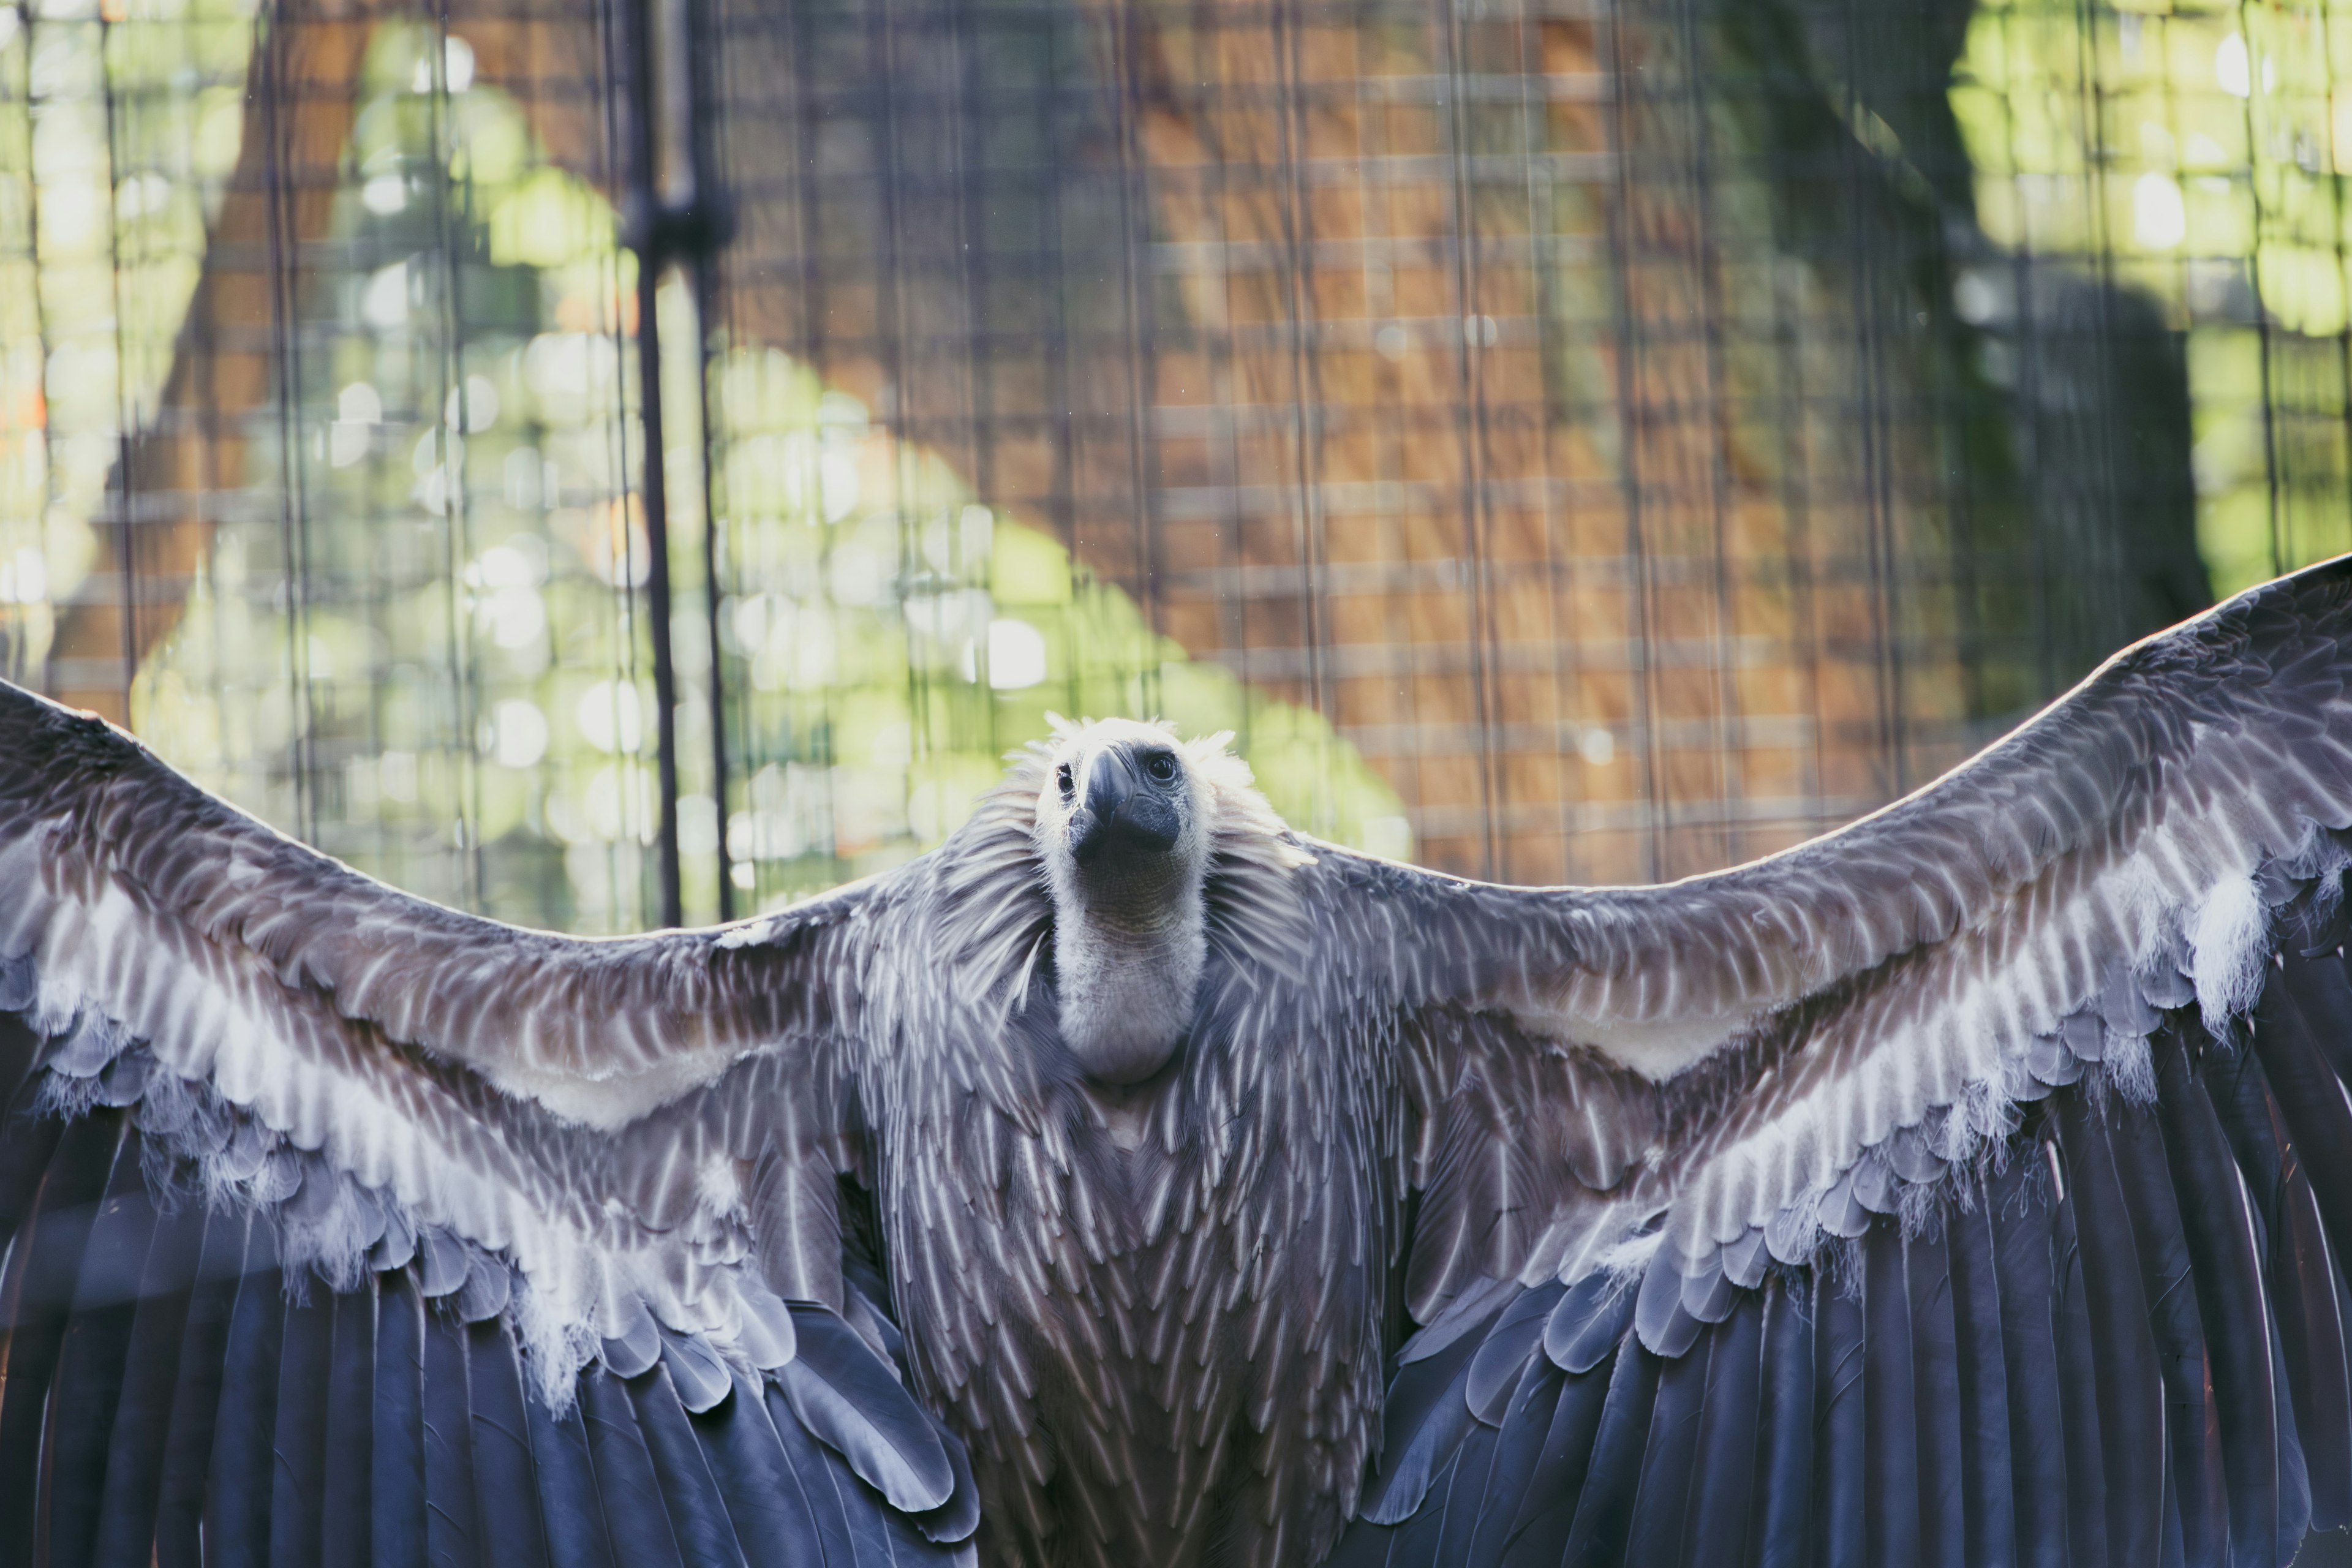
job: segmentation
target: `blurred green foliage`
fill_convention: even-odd
[[[99,551],[92,532],[126,430],[152,421],[205,260],[206,230],[239,149],[254,0],[47,0],[0,10],[0,674],[36,679],[54,627],[55,608],[79,591]]]
[[[1974,167],[1977,216],[1993,240],[2015,253],[2074,258],[2158,300],[2188,339],[2200,546],[2217,593],[2231,593],[2278,571],[2352,548],[2352,455],[2347,455],[2345,335],[2352,321],[2352,268],[2345,184],[2352,170],[2352,7],[2315,4],[2078,4],[2074,0],[1979,0],[1949,96]]]

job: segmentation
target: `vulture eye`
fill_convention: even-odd
[[[1156,782],[1163,784],[1172,782],[1178,773],[1175,761],[1171,754],[1165,752],[1152,754],[1146,762],[1145,768],[1149,776]]]
[[[1058,767],[1056,773],[1060,794],[1065,800],[1071,798],[1074,794],[1074,781],[1071,766],[1066,763]]]

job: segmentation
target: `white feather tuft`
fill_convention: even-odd
[[[2142,1106],[2153,1105],[2157,1095],[2157,1086],[2149,1042],[2145,1037],[2109,1033],[2105,1045],[2105,1063],[2108,1080],[2127,1102]]]
[[[599,1349],[595,1335],[578,1313],[556,1303],[524,1274],[517,1279],[509,1308],[533,1389],[548,1410],[560,1418],[569,1412],[580,1373],[596,1357]]]
[[[714,942],[719,950],[732,950],[766,944],[774,933],[776,923],[772,919],[758,919],[722,930]]]
[[[2206,1029],[2219,1035],[2230,1020],[2251,1008],[2260,993],[2266,953],[2268,911],[2252,876],[2233,874],[2218,879],[2196,911],[2187,933],[2193,955],[2191,975]]]
[[[1665,1239],[1665,1232],[1661,1229],[1626,1238],[1601,1251],[1595,1261],[1598,1268],[1608,1273],[1622,1286],[1631,1286],[1638,1282],[1646,1272]]]
[[[723,1151],[707,1157],[696,1173],[698,1198],[704,1209],[714,1217],[738,1216],[744,1211],[743,1194],[736,1161]]]

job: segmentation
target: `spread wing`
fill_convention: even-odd
[[[2336,562],[2266,586],[2119,656],[2054,708],[1946,779],[1836,835],[1738,869],[1657,889],[1519,890],[1463,883],[1331,852],[1319,857],[1328,971],[1406,1018],[1419,1140],[1409,1164],[1421,1195],[1407,1257],[1407,1308],[1423,1329],[1398,1358],[1382,1463],[1340,1559],[1409,1563],[1580,1561],[2284,1563],[2307,1532],[2351,1523],[2352,994],[2344,881],[2352,842],[2352,563]]]
[[[840,1194],[862,1161],[854,1062],[860,970],[895,897],[890,883],[860,885],[751,927],[591,942],[523,931],[409,898],[310,851],[193,787],[122,733],[0,683],[0,1540],[34,1542],[40,1562],[362,1561],[385,1563],[883,1562],[958,1549],[977,1521],[962,1451],[908,1398],[892,1359],[899,1348]]]

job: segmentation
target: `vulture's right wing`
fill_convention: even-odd
[[[2129,651],[1987,753],[1884,812],[1780,857],[1664,888],[1495,889],[1326,852],[1312,875],[1333,939],[1318,969],[1397,1010],[1418,1125],[1406,1304],[1424,1330],[1402,1352],[1390,1396],[1387,1452],[1343,1561],[1459,1565],[1506,1562],[2279,1564],[2307,1532],[2352,1522],[2352,559],[2273,583]]]
[[[25,1542],[36,1563],[891,1563],[968,1542],[977,1509],[961,1449],[910,1398],[892,1361],[898,1348],[838,1184],[862,1168],[855,1054],[862,967],[894,894],[889,883],[856,886],[751,926],[590,942],[520,931],[417,900],[331,862],[197,790],[121,732],[0,684],[0,1555]]]

